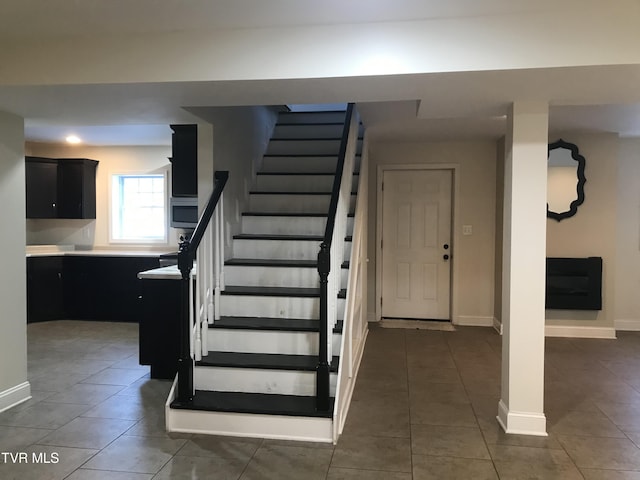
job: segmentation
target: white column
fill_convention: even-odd
[[[30,386],[27,380],[26,313],[26,277],[25,246],[26,238],[24,136],[24,123],[23,118],[0,111],[0,223],[3,227],[3,233],[0,237],[0,250],[2,257],[3,281],[0,290],[0,411],[30,398]]]
[[[503,233],[503,284],[502,317],[503,324],[502,355],[502,393],[498,408],[498,421],[507,433],[546,436],[546,420],[543,410],[544,384],[545,281],[547,152],[548,138],[548,104],[539,102],[518,102],[513,105],[509,116],[505,152],[504,224]]]

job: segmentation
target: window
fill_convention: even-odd
[[[166,179],[164,174],[113,174],[112,178],[111,193],[111,220],[110,237],[112,242],[157,243],[166,243],[167,237],[166,197],[165,192]]]

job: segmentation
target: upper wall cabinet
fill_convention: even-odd
[[[96,187],[95,178],[98,161],[87,159],[53,159],[38,157],[26,157],[25,171],[26,183],[26,217],[28,218],[96,219]]]
[[[169,125],[173,131],[172,140],[172,156],[170,160],[172,164],[171,176],[172,192],[172,196],[182,197],[183,196],[197,196],[197,125]]]

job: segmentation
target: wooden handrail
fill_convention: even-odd
[[[317,259],[318,271],[320,279],[320,296],[319,315],[320,319],[319,334],[319,344],[318,363],[316,369],[316,410],[327,412],[330,407],[330,361],[328,357],[328,280],[331,267],[331,248],[342,181],[343,172],[353,113],[354,104],[350,103],[347,108],[344,125],[336,168],[327,220],[324,236]]]
[[[179,335],[178,384],[176,400],[177,404],[188,404],[193,398],[193,360],[190,353],[190,333],[192,326],[190,320],[189,309],[190,275],[198,248],[220,199],[229,175],[229,171],[217,171],[214,176],[215,182],[213,191],[190,239],[185,239],[179,243],[178,268],[181,274],[181,307]]]

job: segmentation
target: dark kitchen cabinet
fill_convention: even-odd
[[[30,257],[26,258],[27,272],[27,323],[64,319],[65,317],[63,289],[63,256],[44,256],[42,257]]]
[[[96,219],[96,189],[95,178],[98,161],[87,159],[53,159],[38,157],[26,157],[25,171],[26,187],[26,218]]]
[[[173,131],[172,140],[172,156],[170,159],[172,165],[171,174],[172,196],[180,197],[185,196],[197,196],[197,125],[169,125]]]
[[[139,272],[159,267],[159,257],[108,256],[69,256],[65,257],[65,274],[64,293],[66,309],[69,319],[112,321],[139,322],[142,313],[141,304],[141,281],[136,277]]]
[[[175,377],[179,355],[179,341],[180,335],[179,326],[181,299],[181,281],[174,279],[142,279],[142,313],[140,317],[139,338],[139,364],[150,366],[150,374],[152,378],[171,379]]]
[[[27,157],[25,165],[26,193],[26,214],[27,218],[57,218],[57,186],[58,164],[56,160],[37,157]]]

